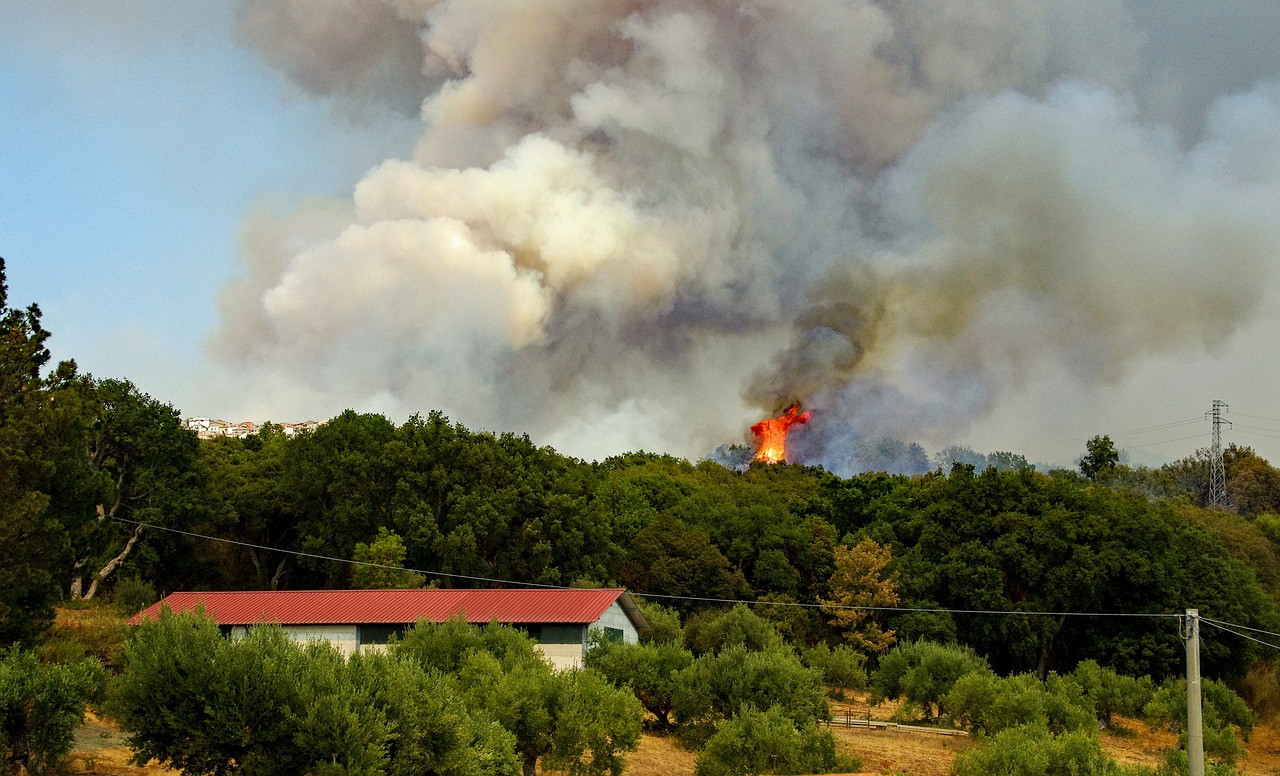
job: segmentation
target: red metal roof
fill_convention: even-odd
[[[639,630],[648,626],[624,589],[483,589],[471,590],[420,589],[416,590],[331,590],[307,591],[176,592],[131,618],[128,623],[137,625],[143,618],[155,618],[163,606],[180,613],[203,605],[205,612],[221,625],[250,625],[265,622],[286,625],[359,624],[409,624],[420,620],[443,621],[464,613],[469,622],[480,624],[495,620],[508,624],[593,623],[617,600]]]

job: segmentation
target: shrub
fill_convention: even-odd
[[[776,706],[766,711],[748,709],[722,723],[697,758],[694,776],[748,776],[754,774],[803,774],[830,773],[839,770],[859,770],[862,764],[849,758],[837,758],[834,740],[830,732],[820,730],[811,722],[798,725]]]
[[[1075,683],[1053,674],[1043,684],[1034,675],[1026,674],[1001,679],[989,673],[975,672],[961,677],[946,698],[945,706],[956,722],[973,731],[989,735],[1011,728],[1028,725],[1040,726],[1052,733],[1089,729],[1094,723],[1094,710]]]
[[[647,711],[655,716],[658,727],[668,730],[672,725],[670,714],[673,708],[678,673],[693,664],[693,655],[675,642],[630,644],[593,638],[585,665],[598,671],[616,687],[628,687],[636,696]]]
[[[784,641],[771,623],[757,615],[743,604],[738,604],[726,612],[712,612],[700,613],[690,617],[684,628],[684,644],[696,655],[716,653],[731,647],[740,646],[752,651],[761,651],[782,646]]]
[[[820,673],[815,669],[805,668],[789,649],[777,648],[763,652],[753,652],[736,645],[717,655],[704,655],[678,674],[674,694],[674,713],[681,723],[718,722],[745,708],[764,710],[775,707],[795,722],[829,719],[830,713]]]
[[[1110,726],[1114,715],[1137,716],[1151,699],[1155,687],[1150,677],[1137,678],[1121,675],[1112,669],[1101,667],[1096,661],[1086,660],[1079,663],[1070,676],[1079,684],[1087,698],[1092,701],[1098,719],[1105,725]]]
[[[824,684],[833,690],[836,698],[843,700],[847,690],[854,689],[859,690],[866,689],[868,682],[868,675],[865,668],[866,658],[844,643],[832,648],[822,643],[805,651],[801,657],[804,666],[821,670]]]
[[[1244,701],[1228,687],[1214,680],[1204,680],[1202,684],[1202,717],[1205,753],[1227,763],[1233,762],[1245,751],[1236,731],[1247,740],[1254,724],[1253,716]],[[1185,747],[1187,715],[1186,694],[1186,680],[1168,680],[1157,690],[1144,708],[1144,715],[1171,725],[1181,732],[1180,745]]]
[[[1104,754],[1096,735],[1082,731],[1067,732],[1056,736],[1040,725],[1026,725],[1002,730],[985,746],[958,754],[951,771],[951,776],[989,776],[993,774],[1017,774],[1021,776],[1108,776],[1124,774],[1125,770]]]
[[[158,598],[155,588],[150,582],[134,577],[126,577],[118,580],[115,585],[112,597],[114,603],[124,614],[130,616],[140,611],[155,602]]]
[[[70,750],[75,730],[82,721],[86,703],[96,697],[105,682],[105,671],[97,660],[89,659],[66,665],[41,665],[33,652],[13,649],[0,660],[0,743],[7,762],[24,763],[29,771],[41,774],[47,768],[56,767]]]

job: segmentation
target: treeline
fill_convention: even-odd
[[[379,415],[345,412],[312,432],[290,437],[270,424],[253,436],[200,441],[181,427],[178,411],[121,380],[95,380],[68,362],[51,368],[38,308],[9,309],[0,285],[0,642],[30,642],[50,622],[55,603],[117,589],[292,589],[406,585],[489,586],[493,580],[581,586],[621,585],[692,618],[732,600],[750,601],[792,644],[869,643],[872,654],[904,639],[955,642],[974,648],[1000,673],[1067,671],[1088,658],[1127,674],[1164,677],[1181,672],[1182,653],[1175,619],[1148,617],[1074,617],[1026,613],[1169,614],[1196,607],[1202,615],[1265,630],[1277,630],[1276,596],[1280,589],[1280,473],[1247,449],[1231,448],[1227,472],[1243,515],[1208,511],[1197,506],[1197,456],[1161,470],[1127,469],[1103,446],[1091,446],[1085,471],[1037,472],[1011,453],[980,458],[986,469],[960,461],[964,450],[951,450],[952,466],[915,476],[870,473],[845,479],[812,467],[752,465],[744,470],[640,452],[589,464],[537,446],[525,436],[472,431],[435,411],[397,424]],[[1239,678],[1261,654],[1258,644],[1216,632],[1203,645],[1208,675]],[[853,618],[806,603],[865,604],[875,598],[901,610]]]

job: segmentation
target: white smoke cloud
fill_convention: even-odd
[[[572,453],[596,457],[644,445],[695,456],[736,437],[748,421],[798,398],[817,412],[803,455],[839,469],[851,440],[878,434],[945,444],[1043,368],[1064,369],[1088,383],[1116,382],[1152,356],[1193,350],[1239,329],[1260,314],[1280,233],[1272,223],[1280,187],[1277,92],[1267,87],[1217,104],[1194,144],[1141,114],[1128,93],[1139,77],[1142,37],[1121,0],[972,0],[926,3],[861,0],[501,0],[305,4],[307,25],[284,24],[299,8],[279,0],[249,5],[243,19],[273,22],[251,38],[270,61],[313,91],[393,98],[420,90],[423,133],[412,156],[379,164],[357,187],[350,205],[260,221],[246,236],[247,278],[225,289],[217,349],[317,415],[354,405],[401,414],[440,407],[468,425],[527,431]],[[408,30],[419,45],[411,59],[403,50]]]

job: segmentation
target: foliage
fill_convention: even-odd
[[[649,630],[640,633],[640,642],[648,644],[683,643],[683,630],[680,620],[679,612],[674,609],[640,599],[635,602],[649,625]]]
[[[801,655],[802,663],[807,667],[821,670],[824,684],[835,691],[835,697],[843,701],[848,690],[862,690],[868,687],[868,676],[865,666],[866,658],[846,644],[838,644],[833,648],[821,643],[804,651]]]
[[[790,649],[777,647],[762,651],[751,651],[742,646],[733,646],[715,654],[704,655],[678,674],[673,695],[673,712],[679,722],[692,728],[689,732],[691,740],[695,740],[713,726],[746,708],[761,710],[777,707],[781,713],[797,723],[829,719],[830,713],[819,670],[804,667]]]
[[[24,763],[28,771],[42,773],[48,768],[56,767],[70,750],[75,730],[82,721],[86,703],[97,696],[105,680],[105,672],[98,661],[91,659],[63,665],[40,664],[33,652],[12,648],[0,661],[0,747],[7,763]]]
[[[961,677],[973,673],[991,673],[987,662],[968,647],[922,641],[902,643],[883,656],[871,678],[871,698],[873,703],[901,698],[922,708],[925,714],[937,718],[941,716],[944,700]]]
[[[1095,721],[1094,708],[1080,686],[1071,679],[1052,674],[1043,684],[1034,675],[1024,674],[1003,678],[984,672],[973,672],[960,677],[946,697],[943,705],[956,723],[969,730],[987,735],[993,735],[1010,728],[1031,725],[1042,727],[1054,734],[1093,728]]]
[[[112,590],[112,602],[126,615],[132,615],[154,603],[158,598],[154,585],[148,581],[133,576],[118,578]]]
[[[421,574],[405,570],[403,566],[407,551],[402,537],[384,527],[380,527],[376,538],[369,544],[360,542],[355,545],[354,559],[357,563],[353,572],[353,586],[363,589],[404,589],[421,587],[424,581]]]
[[[860,770],[861,763],[837,759],[834,739],[830,732],[818,729],[811,721],[799,725],[775,706],[766,710],[747,709],[722,723],[697,757],[694,776],[749,776],[755,774],[810,774]]]
[[[425,673],[417,663],[386,655],[360,655],[347,660],[325,642],[303,647],[289,640],[279,627],[258,626],[241,640],[224,639],[213,621],[196,614],[175,615],[165,610],[157,620],[142,623],[125,646],[124,671],[112,688],[110,705],[141,765],[152,758],[188,774],[265,773],[367,773],[410,774],[430,772],[468,776],[515,774],[518,769],[511,736],[487,720],[469,715],[447,677]]]
[[[873,609],[892,607],[899,602],[897,572],[885,572],[891,558],[889,550],[868,537],[852,547],[837,546],[834,555],[836,570],[828,581],[829,596],[821,600],[824,609],[832,618],[830,624],[840,630],[851,646],[860,651],[875,654],[882,653],[892,645],[895,637],[894,632],[883,628],[881,624],[884,614]]]
[[[643,713],[640,702],[631,692],[615,689],[608,679],[592,669],[556,673],[538,654],[531,639],[512,627],[492,623],[480,629],[457,618],[440,624],[423,621],[414,625],[395,648],[395,653],[426,668],[455,675],[465,703],[473,712],[492,718],[515,737],[515,748],[527,776],[532,774],[540,757],[546,766],[581,776],[618,775],[623,767],[622,753],[637,748]]]
[[[1099,721],[1110,727],[1114,715],[1137,716],[1151,699],[1155,687],[1150,677],[1131,677],[1118,674],[1114,669],[1103,667],[1093,660],[1086,660],[1080,662],[1070,676],[1081,688],[1085,696],[1092,704]]]
[[[1118,776],[1126,772],[1104,754],[1096,736],[1081,730],[1054,735],[1040,725],[1027,725],[1002,730],[989,743],[979,748],[959,753],[951,771],[951,776],[988,776],[992,774],[1016,774],[1030,776]]]
[[[646,711],[654,715],[658,727],[664,729],[672,728],[671,712],[674,707],[677,678],[681,672],[693,663],[693,654],[675,642],[669,641],[661,643],[631,644],[603,639],[594,639],[587,654],[586,665],[600,673],[616,687],[627,687],[634,693]]]
[[[781,647],[783,640],[771,623],[760,617],[744,604],[737,604],[732,609],[722,612],[708,610],[692,616],[687,621],[684,630],[684,644],[696,655],[712,654],[734,646],[741,646],[751,651],[759,651]]]
[[[77,484],[74,474],[83,454],[79,446],[80,417],[53,400],[56,394],[73,392],[69,386],[77,383],[74,363],[61,364],[49,381],[42,380],[41,372],[51,358],[45,344],[51,334],[41,325],[41,310],[34,304],[23,310],[8,307],[4,263],[0,258],[0,645],[19,641],[28,644],[53,621],[53,606],[58,594],[53,571],[66,560],[68,540],[67,527],[57,516],[60,491]]]
[[[1096,480],[1102,475],[1114,470],[1119,461],[1119,454],[1109,436],[1094,436],[1086,442],[1086,453],[1080,462],[1081,473],[1090,480]]]
[[[1204,679],[1201,684],[1202,696],[1202,721],[1205,753],[1230,764],[1245,752],[1239,737],[1248,739],[1255,721],[1253,714],[1242,699],[1226,685],[1211,679]],[[1187,717],[1187,685],[1184,679],[1166,681],[1155,692],[1143,710],[1145,715],[1157,721],[1172,725],[1182,733],[1181,741],[1185,744]]]

